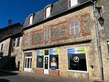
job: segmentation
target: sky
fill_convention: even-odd
[[[25,19],[29,14],[34,13],[42,9],[47,5],[51,3],[53,3],[59,0],[0,0],[0,28],[4,28],[4,27],[8,26],[8,20],[12,20],[12,24],[18,23],[18,22],[22,23],[26,20]]]

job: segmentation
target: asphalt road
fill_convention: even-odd
[[[8,73],[0,72],[0,82],[93,82],[91,81],[86,80],[74,79],[70,78],[56,77],[51,76],[47,75],[38,75],[31,73],[14,73],[10,74]]]

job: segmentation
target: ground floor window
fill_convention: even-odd
[[[53,69],[58,69],[58,55],[50,55],[50,68]]]
[[[69,48],[67,49],[68,59],[68,70],[72,70],[83,71],[87,71],[87,67],[86,60],[85,48],[84,47],[81,47],[77,48]]]
[[[36,53],[37,59],[36,64],[37,68],[43,68],[44,56],[44,50],[37,50]]]
[[[57,48],[51,48],[50,51],[50,69],[54,70],[58,69],[59,66],[58,61],[59,60],[58,57],[59,53],[59,49]]]
[[[43,56],[37,56],[37,67],[39,68],[43,68]]]

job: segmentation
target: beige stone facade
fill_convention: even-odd
[[[104,38],[103,38],[105,34],[102,33],[100,41],[101,41],[101,51],[102,57],[101,56],[99,52],[97,41],[97,35],[96,26],[93,13],[93,6],[91,5],[79,9],[71,12],[69,12],[63,15],[53,19],[37,25],[34,25],[33,27],[25,29],[24,31],[23,40],[23,49],[24,51],[22,57],[23,58],[22,62],[22,70],[24,70],[25,66],[25,54],[31,51],[32,63],[31,71],[36,73],[39,74],[44,74],[44,65],[42,68],[38,68],[37,65],[37,57],[38,57],[36,53],[39,50],[47,50],[54,49],[58,48],[59,52],[58,53],[58,62],[59,66],[58,69],[54,70],[53,70],[50,68],[48,68],[49,72],[50,75],[59,76],[70,77],[75,78],[79,78],[83,79],[83,78],[87,79],[96,80],[103,80],[104,77],[104,80],[108,80],[109,75],[108,70],[109,65],[108,54],[107,46],[106,45],[107,43]],[[85,48],[86,65],[87,71],[69,70],[68,59],[68,54],[67,49],[69,48]],[[71,26],[70,24],[72,20],[76,20],[74,19],[79,20],[80,24],[79,23],[80,31],[79,35],[75,35],[77,36],[71,34]],[[48,29],[49,29],[49,38],[46,42],[45,39],[45,30]],[[101,61],[103,64],[103,72],[101,66],[101,65]],[[97,25],[100,27],[101,27],[99,24]],[[101,59],[102,58],[102,62]],[[103,32],[103,29],[102,30]],[[49,57],[50,59],[50,56]],[[50,65],[50,62],[49,63]]]

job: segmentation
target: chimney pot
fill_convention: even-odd
[[[8,20],[8,26],[12,25],[12,20]]]

